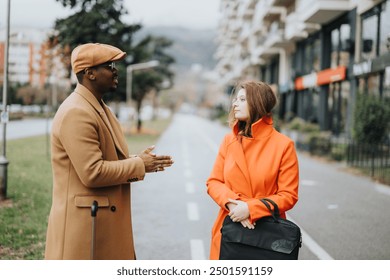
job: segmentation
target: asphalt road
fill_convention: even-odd
[[[156,145],[156,153],[173,155],[175,164],[164,172],[148,174],[144,181],[132,184],[132,193],[133,221],[137,258],[141,260],[186,260],[195,259],[199,260],[208,258],[212,224],[219,209],[207,194],[205,183],[210,172],[223,136],[229,129],[217,123],[192,115],[178,114]],[[390,220],[388,216],[390,212],[390,187],[377,184],[369,178],[355,175],[339,164],[330,163],[299,153],[300,177],[300,198],[295,208],[288,212],[288,216],[300,226],[303,232],[303,243],[299,258],[305,260],[328,259],[349,260],[390,259]]]
[[[50,132],[52,120],[50,119],[45,119],[36,118],[32,119],[18,120],[9,121],[6,126],[6,139],[9,140],[15,139],[46,134]],[[0,128],[0,135],[3,136],[3,126],[1,123]]]
[[[173,155],[175,164],[164,172],[148,174],[144,181],[132,184],[133,219],[137,258],[147,260],[174,260],[207,259],[212,226],[218,210],[216,205],[207,194],[205,184],[210,172],[223,136],[231,130],[220,124],[193,115],[177,114],[170,126],[156,144],[156,153]],[[288,217],[297,223],[303,231],[303,245],[300,251],[300,259],[309,260],[322,259],[351,260],[390,260],[390,220],[388,216],[390,212],[390,187],[378,184],[369,178],[354,174],[341,164],[329,163],[320,159],[316,159],[298,152],[300,171],[300,181],[299,200],[296,206],[288,213]],[[7,123],[7,139],[12,139],[44,134],[50,131],[51,120],[39,119],[15,121]]]

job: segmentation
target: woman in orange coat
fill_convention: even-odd
[[[224,218],[228,215],[234,222],[238,222],[250,229],[254,229],[256,220],[269,215],[269,211],[259,199],[268,198],[276,202],[281,212],[281,217],[286,218],[285,212],[292,208],[298,200],[298,186],[299,180],[298,161],[293,141],[275,130],[273,126],[271,111],[277,103],[276,95],[266,83],[250,81],[239,85],[237,94],[233,101],[230,114],[230,123],[233,129],[232,133],[225,136],[222,143],[210,176],[207,181],[207,192],[216,203],[221,207],[212,230],[212,235],[210,255],[210,259],[219,259],[221,236],[221,229]]]

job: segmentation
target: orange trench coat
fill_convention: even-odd
[[[98,201],[99,206],[96,223],[96,246],[95,251],[97,259],[135,259],[131,218],[130,195],[130,182],[144,179],[145,173],[145,167],[141,158],[128,156],[128,148],[120,124],[107,106],[99,103],[89,90],[82,85],[78,84],[75,90],[62,104],[57,112],[52,124],[51,147],[52,156],[53,188],[52,205],[49,217],[46,244],[45,259],[90,259],[92,221],[91,214],[91,205],[94,200]]]
[[[269,211],[259,199],[267,197],[275,201],[280,208],[281,216],[285,218],[285,212],[293,207],[298,199],[299,170],[297,157],[293,141],[274,129],[271,117],[264,117],[252,125],[252,132],[253,138],[241,137],[241,142],[237,136],[238,130],[237,125],[233,128],[233,132],[225,136],[221,145],[211,174],[206,183],[208,195],[219,205],[220,209],[212,230],[212,234],[210,254],[210,259],[219,259],[222,223],[229,211],[226,207],[229,198],[248,202],[250,214],[249,218],[252,223],[265,216],[269,216]]]

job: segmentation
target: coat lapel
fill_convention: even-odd
[[[273,125],[272,117],[264,116],[264,117],[252,125],[252,131],[253,137],[258,139],[269,136],[272,133],[273,129],[272,123]],[[244,175],[246,180],[248,184],[252,189],[250,176],[244,151],[243,147],[241,142],[238,139],[233,143],[235,151],[235,160],[239,168]],[[233,134],[237,136],[239,133],[237,122],[233,127]]]
[[[109,129],[112,136],[114,140],[117,150],[121,152],[127,159],[128,155],[128,152],[127,145],[125,142],[123,137],[117,137],[122,135],[123,133],[120,126],[116,125],[118,124],[117,120],[114,116],[109,107],[104,104],[104,101],[103,104],[105,113],[105,117],[102,118]]]
[[[233,143],[235,152],[235,159],[236,163],[243,174],[246,180],[248,185],[251,187],[251,182],[250,178],[249,171],[246,160],[244,152],[242,146],[242,145],[238,140]]]
[[[107,127],[113,139],[116,149],[124,158],[128,158],[128,154],[126,145],[123,141],[119,141],[117,135],[120,135],[121,131],[117,131],[118,129],[114,130],[111,123],[116,123],[116,119],[115,121],[110,110],[103,102],[102,106],[89,90],[80,84],[79,83],[74,91],[84,97],[94,108],[98,113]],[[103,109],[103,105],[105,108],[107,109]]]

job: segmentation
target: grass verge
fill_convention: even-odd
[[[0,202],[0,259],[5,260],[36,260],[43,259],[47,224],[47,219],[51,205],[52,177],[49,150],[49,140],[47,136],[34,137],[8,141],[7,144],[7,158],[10,163],[8,167],[7,200]],[[145,148],[156,143],[162,132],[166,129],[170,122],[170,118],[165,120],[145,121],[143,130],[139,134],[134,132],[125,134],[129,147],[130,153],[136,154]]]

